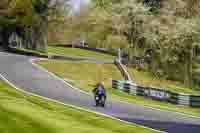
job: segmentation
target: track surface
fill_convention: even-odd
[[[168,111],[152,109],[140,105],[129,103],[124,103],[114,100],[108,99],[108,103],[106,108],[99,108],[95,107],[93,101],[93,97],[82,92],[78,90],[72,88],[68,85],[50,74],[33,65],[30,61],[31,57],[0,52],[0,73],[13,84],[19,88],[23,89],[25,91],[45,97],[57,100],[61,102],[94,111],[115,117],[126,121],[136,123],[148,127],[171,133],[200,133],[200,119]]]
[[[97,63],[112,64],[114,63],[114,60],[112,59],[104,59],[91,57],[79,56],[69,56],[54,54],[49,54],[52,58],[57,59],[73,60],[87,60],[91,62]]]

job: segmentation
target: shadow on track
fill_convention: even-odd
[[[124,120],[125,120],[129,122],[131,122],[142,125],[148,127],[149,127],[163,131],[171,133],[200,133],[200,125],[190,124],[186,124],[183,122],[184,123],[168,122],[157,121],[149,120],[145,120],[130,118],[118,118]]]

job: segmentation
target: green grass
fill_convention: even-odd
[[[55,60],[51,60],[47,61],[36,61],[36,63],[37,63],[48,69],[48,70],[52,72],[56,75],[63,78],[70,83],[86,91],[91,91],[94,87],[99,81],[103,82],[105,85],[105,87],[109,87],[109,80],[112,80],[112,78],[120,80],[122,77],[116,66],[112,64],[102,64],[90,63],[86,61],[73,61]]]
[[[170,90],[172,92],[178,93],[182,93],[196,95],[200,95],[200,91],[195,90],[193,89],[185,88],[183,83],[177,81],[167,80],[161,80],[152,75],[150,72],[140,71],[139,71],[135,69],[126,67],[130,76],[133,81],[139,85],[147,87],[158,87],[165,90]]]
[[[32,53],[32,54],[44,56],[48,56],[48,53],[44,50],[33,50],[21,48],[20,50],[20,48],[16,48],[16,51],[25,52]]]
[[[59,47],[49,46],[47,49],[48,53],[61,54],[67,56],[81,56],[92,57],[103,58],[108,59],[112,59],[113,57],[112,55],[100,53],[89,51],[77,48],[69,48]]]
[[[69,132],[74,133],[139,133],[137,132],[146,133],[150,133],[154,131],[146,129],[140,127],[135,125],[130,125],[114,120],[99,116],[95,114],[82,111],[56,103],[48,101],[35,97],[25,94],[16,90],[8,85],[4,82],[0,80],[0,129],[1,133],[65,133]]]
[[[109,86],[108,81],[110,79],[121,79],[121,75],[117,69],[114,65],[101,64],[97,64],[81,61],[69,61],[47,60],[43,61],[37,61],[35,62],[49,71],[64,79],[73,85],[90,93],[92,89],[94,84],[99,81],[104,81],[104,85],[106,86],[108,94],[108,96],[124,101],[140,104],[146,106],[162,109],[179,112],[189,114],[200,117],[200,108],[194,108],[183,106],[175,105],[170,103],[160,102],[155,100],[147,99],[144,98],[139,96],[132,96],[128,94],[114,90]]]

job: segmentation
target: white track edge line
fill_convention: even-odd
[[[32,59],[28,60],[32,63],[31,64],[40,69],[48,73],[54,77],[55,78],[66,84],[70,87],[79,91],[84,94],[91,95],[91,93],[89,93],[80,89],[73,86],[69,83],[63,79],[54,74],[55,73],[50,72],[44,68],[34,63],[34,61],[41,60],[49,60],[47,59],[40,58],[38,59]]]
[[[79,107],[69,104],[64,103],[57,100],[45,97],[35,94],[28,92],[24,90],[20,89],[12,83],[7,79],[0,73],[0,77],[6,82],[11,85],[11,86],[17,90],[29,95],[40,98],[46,100],[56,103],[66,106],[76,109],[81,110],[79,111],[84,111],[89,113],[93,113],[97,115],[104,116],[102,117],[108,118],[122,122],[127,124],[136,126],[146,129],[162,133],[167,133],[165,132],[151,128],[147,127],[134,123],[133,123],[119,119],[119,118],[114,117],[101,113],[90,110],[89,110]]]
[[[29,61],[35,66],[50,74],[56,78],[63,82],[72,88],[77,90],[83,93],[84,94],[91,95],[91,93],[89,93],[78,88],[73,86],[69,83],[63,79],[57,76],[51,72],[50,72],[44,68],[34,63],[34,61],[41,60],[49,60],[44,58],[38,58],[40,59],[36,58],[38,59],[30,59]],[[194,118],[200,119],[200,118],[199,116],[195,116],[190,114],[179,112],[174,111],[165,109],[160,109],[152,107],[146,105],[142,105],[137,103],[133,103],[138,105],[141,106],[154,110],[163,111],[171,113],[179,114],[180,115],[189,117]],[[130,104],[130,102],[125,101],[121,101],[117,99],[114,99],[114,100],[122,103],[126,103]]]

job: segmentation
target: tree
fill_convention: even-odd
[[[1,9],[0,12],[1,13],[3,17],[1,17],[0,22],[1,23],[4,23],[4,25],[2,24],[3,30],[0,32],[2,32],[1,36],[3,36],[4,40],[3,39],[5,45],[8,46],[8,39],[10,35],[14,32],[15,32],[20,36],[23,41],[23,45],[27,48],[36,50],[37,49],[45,49],[46,43],[46,37],[48,25],[48,20],[49,16],[51,16],[53,10],[57,10],[57,8],[55,8],[60,1],[56,0],[3,0],[3,3],[0,4],[0,8],[3,7],[4,10]]]
[[[126,36],[129,43],[129,60],[131,61],[133,57],[133,56],[137,56],[140,55],[139,48],[141,48],[143,44],[144,40],[143,41],[144,25],[148,22],[147,20],[150,16],[149,9],[142,4],[144,3],[138,3],[137,1],[133,0],[129,0],[125,1],[121,1],[120,3],[114,4],[113,5],[112,13],[113,19],[113,25],[114,29],[120,31],[120,34]]]
[[[148,26],[146,34],[145,32],[145,37],[150,45],[152,50],[152,70],[154,74],[161,69],[165,73],[162,75],[167,75],[167,78],[170,79],[183,80],[186,87],[192,88],[192,76],[194,59],[196,58],[196,54],[193,53],[195,47],[199,47],[199,40],[200,42],[199,35],[200,33],[198,25],[198,18],[195,18],[196,14],[192,16],[188,17],[187,13],[191,11],[185,11],[186,4],[182,1],[177,1],[177,7],[170,10],[170,12],[165,12],[165,9],[162,9],[162,12],[160,13],[160,17],[156,17],[152,18],[152,22]]]
[[[200,30],[198,24],[198,20],[194,19],[178,19],[176,23],[176,37],[175,35],[177,45],[179,46],[179,50],[181,51],[182,55],[182,60],[184,64],[184,75],[185,73],[184,80],[185,86],[191,88],[192,86],[192,68],[194,55],[193,52],[195,50],[193,50],[195,46],[199,45],[200,41]]]
[[[9,36],[7,32],[5,31],[9,30],[9,28],[15,21],[13,19],[9,19],[7,16],[7,9],[9,5],[10,0],[2,0],[0,4],[0,44],[3,45],[6,49],[8,45],[8,36]]]

